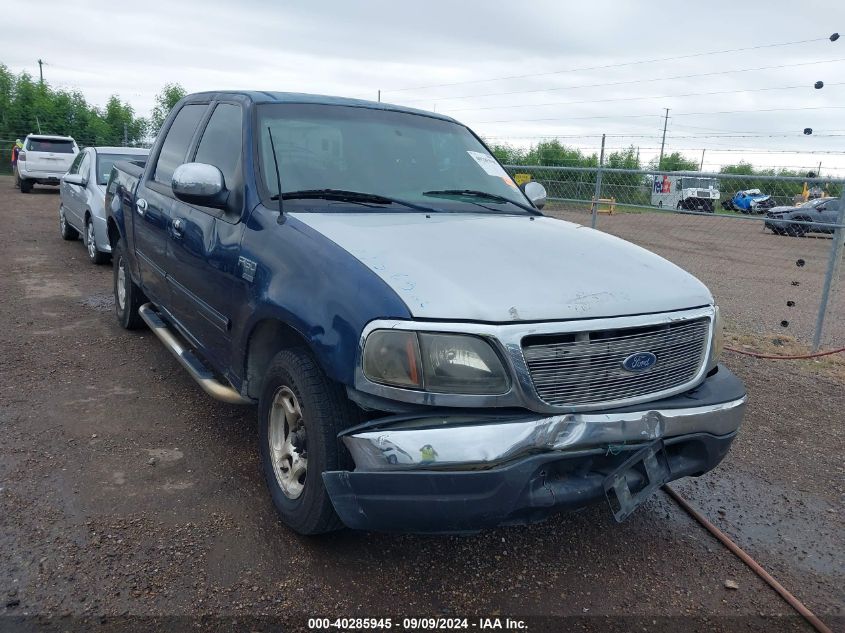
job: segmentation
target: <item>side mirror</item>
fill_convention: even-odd
[[[198,163],[185,163],[176,168],[172,177],[171,187],[176,198],[190,204],[218,208],[224,208],[228,198],[228,191],[225,186],[223,174],[218,168],[210,164]]]
[[[66,174],[63,178],[64,182],[71,185],[83,187],[87,186],[87,179],[81,174]]]
[[[537,209],[541,209],[545,206],[547,199],[547,193],[545,187],[541,184],[535,181],[530,181],[521,186],[523,191],[528,198]]]

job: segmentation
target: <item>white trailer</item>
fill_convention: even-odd
[[[713,212],[714,208],[720,197],[717,180],[713,178],[704,178],[688,176],[654,175],[651,204],[660,208],[670,208]]]

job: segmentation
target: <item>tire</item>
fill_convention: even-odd
[[[86,218],[85,231],[83,238],[89,259],[93,264],[98,265],[104,264],[108,259],[108,254],[99,251],[96,244],[96,238],[93,223],[90,218]]]
[[[800,224],[789,224],[785,230],[785,234],[794,237],[803,237],[806,232],[805,226]],[[803,221],[803,218],[798,219]]]
[[[275,356],[266,373],[259,401],[259,449],[262,469],[271,497],[283,523],[302,535],[314,535],[339,529],[343,527],[334,510],[321,476],[322,472],[349,468],[352,461],[336,437],[338,432],[355,421],[354,410],[341,387],[329,380],[305,347],[281,351]],[[300,469],[301,473],[298,477],[294,471]]]
[[[30,193],[34,186],[34,182],[31,180],[22,178],[20,181],[20,189],[22,193]]]
[[[64,210],[62,205],[60,205],[59,212],[59,222],[60,234],[63,240],[70,241],[74,241],[79,239],[79,232],[69,224],[66,219]]]
[[[122,328],[132,330],[141,328],[144,324],[138,310],[147,300],[141,289],[133,282],[125,254],[124,241],[120,238],[114,248],[113,257],[113,282],[116,316]],[[122,283],[122,299],[121,296],[121,279]]]
[[[683,210],[683,206],[681,201],[678,201],[677,206],[676,204],[676,209],[679,210]]]

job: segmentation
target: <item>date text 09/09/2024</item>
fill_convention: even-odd
[[[407,617],[402,619],[384,618],[308,618],[307,625],[309,630],[325,631],[332,630],[387,630],[395,628],[408,631],[431,630],[527,630],[528,626],[524,620],[518,619],[494,617],[466,618]]]

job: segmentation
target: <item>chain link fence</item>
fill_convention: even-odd
[[[549,194],[545,214],[601,230],[647,248],[692,273],[708,285],[724,312],[730,332],[791,338],[814,349],[845,346],[845,289],[840,277],[845,236],[845,208],[842,179],[786,177],[584,167],[508,166],[509,173],[520,183],[530,179],[542,183]]]

